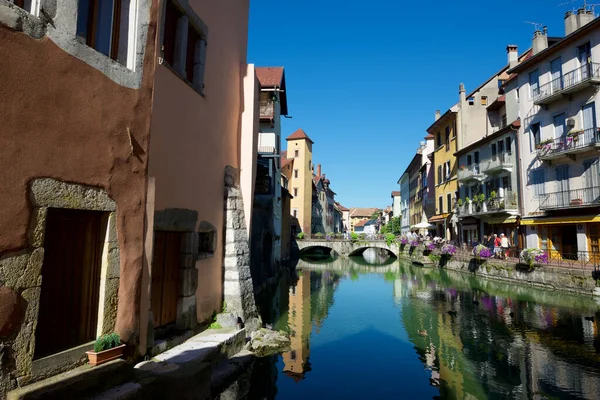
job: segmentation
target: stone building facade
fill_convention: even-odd
[[[117,331],[133,353],[144,353],[146,346],[146,318],[142,282],[148,275],[147,255],[144,248],[149,140],[155,55],[156,7],[154,1],[131,1],[130,9],[119,16],[122,29],[118,38],[113,31],[97,31],[96,42],[90,41],[91,28],[78,7],[75,0],[60,0],[48,2],[32,2],[24,9],[7,2],[0,3],[0,96],[2,100],[2,116],[0,169],[11,172],[2,174],[0,187],[0,327],[0,398],[8,390],[68,369],[80,363],[97,335]]]

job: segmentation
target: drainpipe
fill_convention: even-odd
[[[523,197],[523,188],[521,176],[521,170],[522,162],[521,157],[520,146],[519,129],[514,129],[511,123],[511,132],[515,132],[515,148],[517,164],[516,172],[518,195],[518,218],[524,214],[524,206],[522,201]],[[521,232],[521,227],[520,222],[517,228],[517,239],[519,239]],[[526,240],[526,237],[523,237],[524,241]]]

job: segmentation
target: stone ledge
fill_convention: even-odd
[[[120,385],[133,377],[131,364],[123,360],[118,359],[96,367],[92,367],[87,364],[77,368],[15,390],[8,393],[7,400],[44,399],[67,399],[88,398],[91,393],[96,393],[111,387]]]

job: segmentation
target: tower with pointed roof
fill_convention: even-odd
[[[290,206],[292,218],[292,232],[297,233],[300,231],[311,234],[312,205],[312,186],[313,182],[312,175],[312,145],[314,143],[302,129],[299,129],[286,138],[287,144],[287,160],[292,159],[291,167],[284,170],[289,183],[289,191],[293,197]]]

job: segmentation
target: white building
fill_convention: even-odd
[[[518,141],[521,156],[520,171],[522,191],[522,224],[527,247],[549,249],[552,257],[558,259],[583,259],[586,251],[598,252],[600,248],[600,197],[598,155],[600,140],[597,123],[598,119],[596,104],[600,82],[600,19],[595,19],[592,11],[581,9],[576,13],[565,14],[565,37],[555,43],[549,42],[546,29],[534,33],[531,57],[508,72],[519,73],[516,82],[507,94],[511,94],[510,98],[519,99],[518,111],[521,122]]]
[[[400,185],[400,210],[401,222],[402,226],[401,231],[402,234],[408,234],[410,231],[410,212],[409,201],[410,197],[409,176],[408,172],[404,172],[400,178],[397,183]]]

